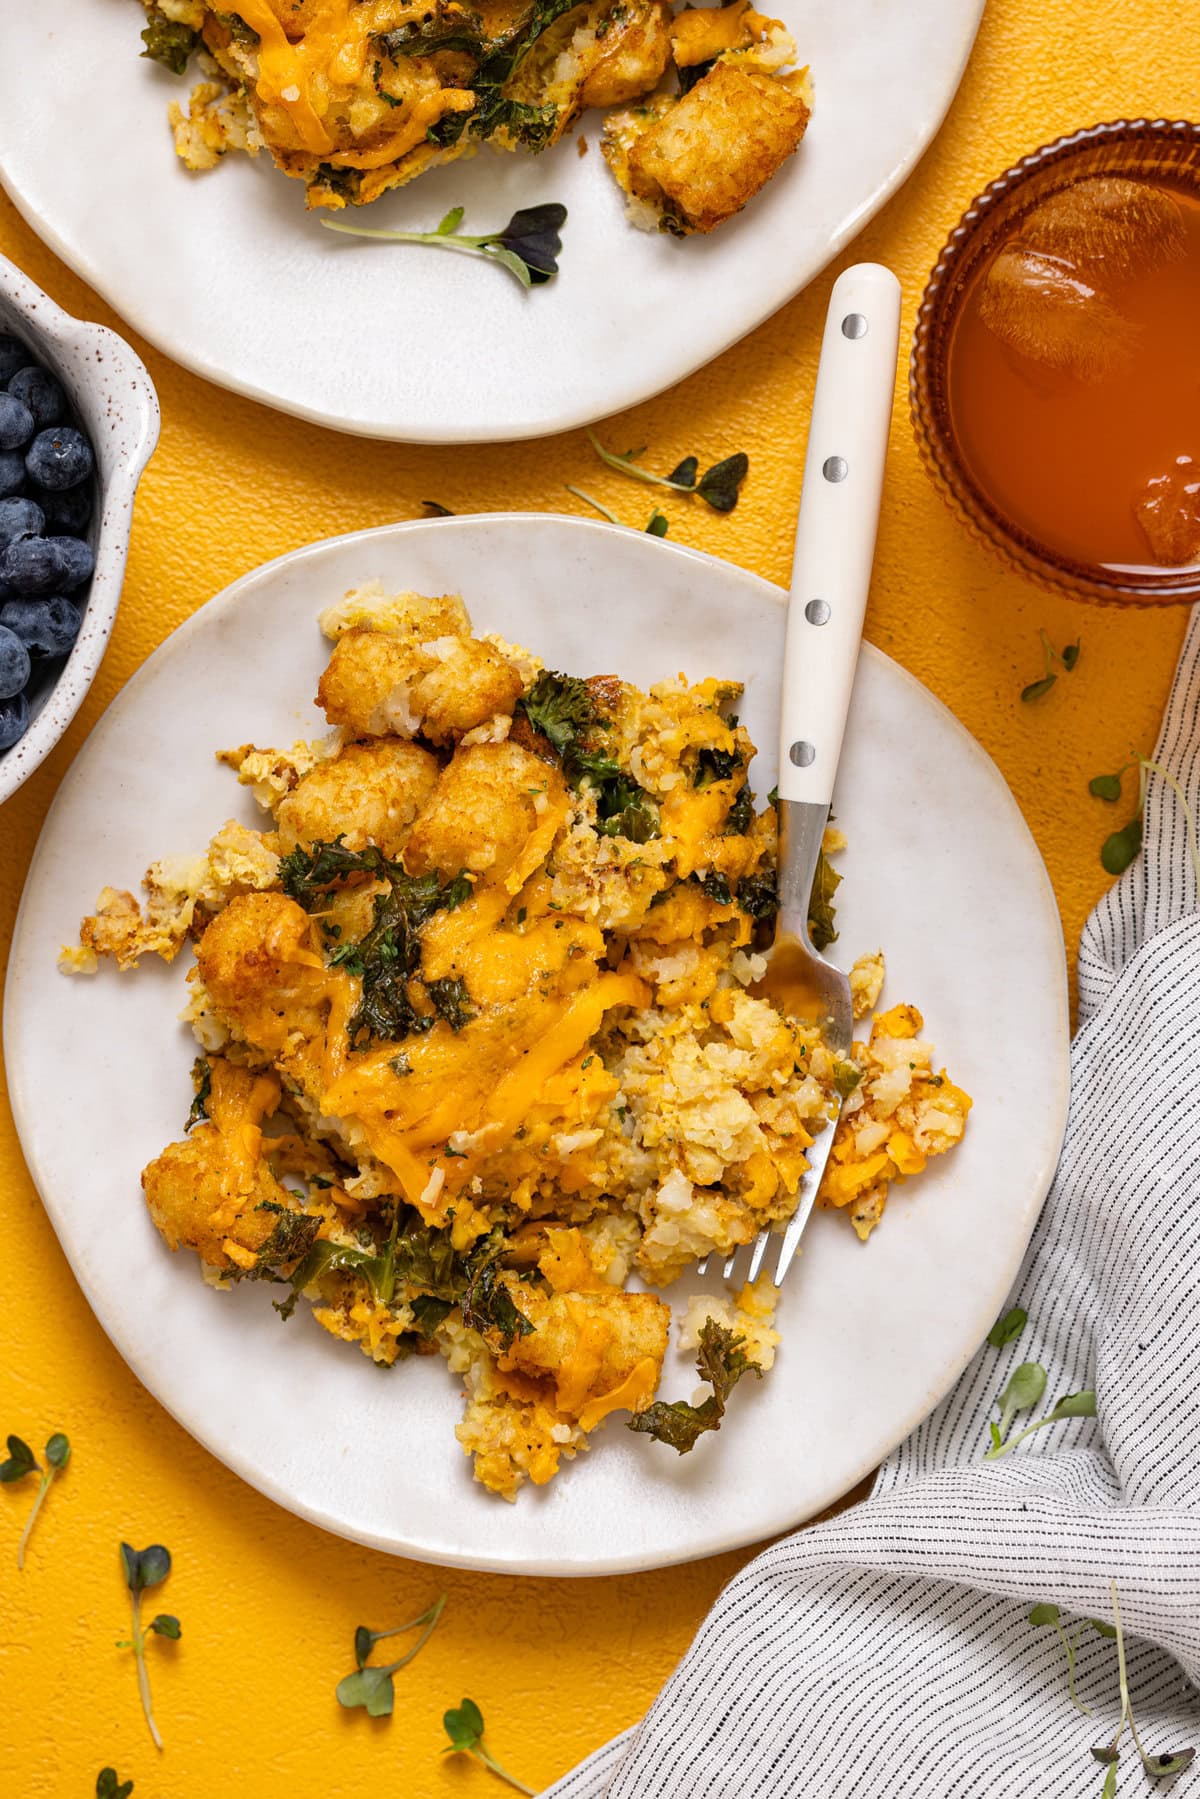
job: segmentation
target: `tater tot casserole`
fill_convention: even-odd
[[[106,888],[62,964],[76,974],[194,947],[185,1017],[198,1043],[191,1109],[181,1094],[180,1132],[141,1176],[148,1212],[169,1248],[193,1251],[210,1283],[274,1282],[285,1319],[305,1300],[319,1325],[381,1365],[441,1353],[465,1393],[457,1437],[485,1488],[510,1500],[525,1481],[543,1485],[612,1417],[683,1452],[717,1424],[740,1376],[768,1372],[776,1355],[775,1290],[763,1280],[735,1295],[699,1292],[689,1268],[788,1220],[811,1143],[844,1098],[820,1199],[865,1241],[882,1219],[892,1185],[960,1142],[971,1101],[935,1064],[920,1014],[907,1003],[876,1011],[886,973],[879,952],[862,957],[851,974],[856,1015],[870,1020],[847,1062],[755,991],[775,907],[775,808],[756,805],[746,777],[755,748],[736,716],[739,686],[713,676],[637,688],[612,675],[562,675],[496,635],[476,636],[458,596],[389,595],[377,584],[348,593],[320,617],[332,649],[317,691],[330,733],[286,748],[231,746],[219,756],[266,814],[261,831],[228,821],[201,854],[163,858],[145,873],[143,898]],[[702,1394],[657,1397],[672,1315],[660,1293],[681,1281],[677,1342],[696,1351]],[[816,941],[831,941],[838,833],[831,828],[813,895]]]
[[[812,98],[806,70],[796,68],[796,45],[780,21],[758,14],[748,0],[674,13],[668,0],[339,0],[247,0],[221,8],[200,0],[138,0],[146,15],[143,52],[181,76],[195,63],[202,77],[169,112],[177,154],[192,171],[210,170],[230,151],[267,152],[279,169],[304,183],[308,207],[339,209],[368,203],[434,167],[475,152],[480,145],[539,152],[558,142],[588,108],[611,109],[600,145],[638,226],[681,234],[710,231],[741,208],[796,150],[809,122]]]

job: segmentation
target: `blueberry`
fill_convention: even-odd
[[[69,592],[81,587],[90,579],[95,567],[95,552],[86,540],[71,536],[54,536],[46,540],[54,551],[59,570],[58,590]]]
[[[29,678],[31,667],[29,650],[17,635],[7,628],[0,626],[0,700],[11,699],[25,688]]]
[[[30,360],[29,351],[21,342],[10,334],[0,333],[0,387],[5,386],[14,373],[28,364]]]
[[[0,625],[19,639],[33,657],[53,657],[66,655],[78,634],[82,622],[80,611],[71,601],[60,596],[44,599],[12,599],[0,606]]]
[[[58,492],[40,487],[34,487],[31,496],[43,511],[47,529],[73,534],[82,533],[90,519],[93,507],[92,485],[86,482]]]
[[[14,538],[0,554],[0,579],[22,596],[34,598],[78,587],[90,577],[94,567],[94,552],[84,540],[71,537],[41,537],[26,535]]]
[[[0,451],[0,498],[7,497],[18,492],[24,483],[26,474],[24,456],[18,451]]]
[[[5,751],[12,747],[24,734],[29,725],[29,710],[27,698],[23,692],[13,697],[0,702],[0,751]]]
[[[93,472],[94,460],[91,446],[81,432],[70,426],[58,426],[42,431],[35,437],[26,454],[26,468],[31,479],[46,487],[57,491],[71,487],[86,479]],[[8,396],[0,396],[1,401]]]
[[[28,366],[19,370],[9,381],[7,391],[27,407],[33,418],[36,430],[62,422],[66,413],[67,403],[65,393],[57,379],[46,370],[37,366]]]
[[[0,498],[0,552],[18,535],[39,536],[44,530],[46,521],[42,509],[32,500],[25,498]]]
[[[17,397],[0,392],[0,450],[13,450],[28,444],[33,436],[35,429],[33,416],[28,407]]]

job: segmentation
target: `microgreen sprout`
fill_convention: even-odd
[[[999,1423],[992,1422],[989,1427],[992,1443],[989,1458],[998,1453],[1010,1430],[1014,1419],[1019,1413],[1032,1409],[1043,1396],[1047,1380],[1046,1371],[1039,1363],[1027,1362],[1019,1365],[1013,1372],[996,1402],[1000,1409]]]
[[[67,1436],[61,1432],[54,1432],[47,1441],[44,1450],[47,1466],[43,1469],[36,1459],[29,1445],[16,1435],[7,1436],[8,1455],[0,1464],[0,1483],[10,1484],[21,1480],[36,1471],[42,1477],[19,1542],[17,1557],[18,1570],[23,1569],[26,1551],[35,1522],[53,1480],[65,1467],[70,1457],[71,1447]]]
[[[162,1750],[163,1742],[154,1717],[145,1652],[146,1639],[151,1634],[171,1640],[180,1640],[181,1628],[178,1618],[170,1614],[158,1613],[144,1628],[141,1622],[141,1600],[145,1590],[161,1585],[171,1571],[171,1555],[165,1547],[156,1544],[139,1551],[122,1541],[120,1548],[123,1571],[131,1598],[132,1638],[119,1641],[116,1647],[133,1649],[137,1665],[139,1693],[149,1732],[157,1749]]]
[[[665,477],[643,467],[636,459],[643,452],[632,451],[621,454],[606,449],[589,429],[587,434],[592,447],[605,464],[642,482],[667,488],[678,493],[701,498],[714,510],[724,513],[732,512],[737,504],[740,487],[748,472],[749,459],[740,451],[716,463],[700,475],[698,457],[687,456]]]
[[[99,1772],[96,1782],[96,1799],[129,1799],[129,1795],[133,1792],[134,1783],[131,1779],[120,1783],[115,1770],[111,1767],[106,1767]]]
[[[1065,646],[1060,653],[1054,648],[1045,630],[1041,628],[1039,635],[1043,647],[1044,663],[1042,676],[1024,687],[1019,695],[1022,702],[1032,702],[1046,695],[1057,682],[1057,674],[1054,670],[1054,663],[1058,662],[1066,673],[1072,672],[1078,663],[1081,647],[1080,640]]]
[[[523,1794],[533,1796],[536,1790],[526,1785],[502,1766],[491,1753],[483,1741],[484,1721],[478,1705],[470,1698],[463,1698],[459,1707],[447,1710],[444,1715],[444,1725],[451,1742],[443,1750],[444,1754],[464,1753],[474,1756],[492,1772]]]
[[[1138,754],[1114,773],[1095,776],[1088,784],[1091,795],[1114,804],[1121,798],[1123,776],[1133,767],[1139,770],[1138,810],[1126,825],[1106,838],[1099,853],[1102,866],[1112,875],[1119,875],[1132,863],[1142,846],[1147,776],[1151,773],[1158,775],[1173,791],[1184,815],[1188,848],[1198,893],[1200,893],[1200,844],[1193,810],[1177,778],[1153,759]]]
[[[989,1332],[986,1340],[988,1344],[996,1348],[1002,1348],[1014,1341],[1021,1335],[1028,1321],[1028,1315],[1024,1308],[1017,1306],[1012,1308],[1000,1317]]]
[[[991,1426],[992,1446],[987,1452],[984,1459],[993,1461],[1008,1453],[1031,1434],[1049,1425],[1072,1418],[1097,1416],[1096,1393],[1090,1389],[1066,1395],[1057,1400],[1049,1413],[1025,1427],[1014,1436],[1008,1437],[1005,1430]],[[1045,1373],[1041,1369],[1042,1381],[1037,1396],[1045,1389]],[[1036,1397],[1027,1404],[1016,1408],[1023,1411],[1036,1402]],[[1038,1367],[1035,1363],[1024,1367]]]
[[[337,1702],[345,1709],[363,1708],[370,1717],[390,1716],[393,1712],[394,1702],[393,1676],[416,1657],[436,1627],[447,1599],[442,1595],[418,1617],[392,1629],[375,1632],[361,1625],[355,1631],[354,1647],[357,1666],[355,1671],[341,1680],[336,1687]],[[369,1666],[368,1661],[376,1642],[419,1629],[420,1635],[406,1654],[390,1664]]]
[[[1090,1708],[1079,1699],[1074,1684],[1076,1657],[1079,1643],[1085,1631],[1089,1628],[1098,1634],[1113,1639],[1116,1634],[1114,1627],[1094,1618],[1085,1619],[1070,1635],[1062,1624],[1059,1607],[1051,1603],[1043,1603],[1034,1606],[1029,1614],[1029,1623],[1036,1627],[1052,1627],[1059,1637],[1065,1653],[1067,1666],[1068,1692],[1072,1705],[1084,1715],[1091,1715]]]
[[[1102,1634],[1115,1638],[1117,1646],[1119,1679],[1122,1708],[1114,1736],[1108,1743],[1091,1748],[1093,1757],[1108,1768],[1102,1797],[1116,1793],[1116,1766],[1119,1756],[1121,1739],[1127,1723],[1146,1774],[1154,1779],[1161,1779],[1182,1771],[1193,1763],[1196,1751],[1191,1747],[1155,1755],[1148,1754],[1138,1735],[1128,1685],[1124,1638],[1116,1582],[1110,1579],[1110,1588],[1113,1613],[1113,1626],[1103,1625],[1094,1620],[1087,1621]]]
[[[581,499],[609,522],[625,528],[625,522],[619,518],[590,494],[578,487],[568,483],[565,490]],[[645,533],[660,537],[666,536],[669,529],[668,518],[655,506],[647,524],[643,529]]]
[[[459,205],[446,214],[432,232],[408,232],[361,226],[337,219],[321,219],[321,224],[327,229],[347,235],[397,243],[429,245],[481,257],[505,267],[526,289],[549,282],[558,272],[557,257],[562,248],[560,230],[567,217],[566,207],[554,202],[518,210],[500,231],[469,236],[459,232],[465,209]]]

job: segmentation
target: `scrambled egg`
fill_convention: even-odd
[[[820,1198],[866,1237],[882,1215],[890,1186],[960,1140],[971,1100],[935,1069],[919,1013],[904,1005],[879,1015],[849,1065],[832,1057],[818,1034],[753,993],[774,908],[775,809],[755,810],[746,775],[755,748],[732,712],[740,689],[719,679],[662,681],[645,693],[614,677],[561,677],[500,637],[477,637],[457,596],[388,595],[377,585],[350,593],[321,618],[332,648],[317,694],[332,732],[319,742],[220,752],[265,813],[261,832],[228,822],[201,855],[162,859],[146,871],[144,901],[107,887],[62,964],[73,973],[195,947],[186,1014],[201,1048],[188,1129],[143,1171],[146,1206],[170,1249],[190,1249],[214,1284],[261,1277],[283,1285],[285,1316],[303,1293],[322,1327],[386,1365],[410,1353],[441,1353],[466,1390],[458,1438],[486,1487],[510,1499],[524,1481],[546,1482],[614,1412],[649,1419],[668,1341],[669,1306],[655,1293],[692,1266],[788,1219],[814,1138],[829,1127],[832,1095],[849,1091]],[[683,1340],[716,1354],[707,1318],[760,1374],[774,1361],[773,1288],[690,1301]],[[881,954],[857,963],[852,979],[859,1016],[873,1008],[885,976]]]
[[[196,50],[206,76],[169,112],[177,153],[193,171],[211,170],[228,151],[267,151],[278,168],[305,183],[308,206],[337,209],[367,203],[439,164],[472,152],[482,140],[502,149],[542,150],[558,141],[585,109],[649,102],[610,120],[602,149],[641,226],[675,232],[709,231],[746,203],[799,144],[811,112],[806,72],[787,74],[797,48],[780,22],[756,13],[747,0],[673,15],[667,0],[484,0],[468,8],[458,0],[246,0],[220,7],[203,0],[140,0],[146,12],[145,52],[181,74]]]

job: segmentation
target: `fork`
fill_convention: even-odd
[[[771,1000],[786,1014],[820,1027],[826,1046],[839,1058],[851,1057],[853,1018],[848,976],[812,946],[808,924],[809,900],[830,807],[859,651],[875,541],[895,381],[901,292],[895,274],[879,264],[861,263],[846,270],[833,286],[826,319],[809,432],[788,605],[782,681],[778,794],[778,914],[765,974],[750,991]],[[791,1265],[815,1203],[843,1103],[838,1099],[809,1153],[794,1211],[782,1235],[774,1279],[779,1287]],[[758,1278],[773,1232],[764,1228],[751,1245],[747,1280]],[[723,1277],[731,1280],[743,1246],[737,1246],[724,1262]],[[703,1275],[713,1258],[711,1252],[697,1267]]]

